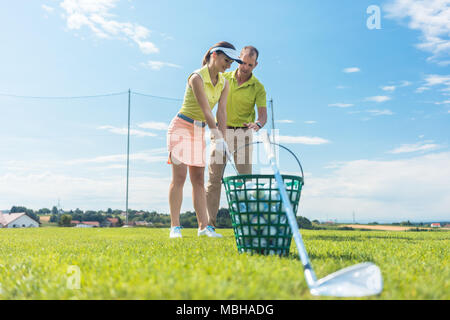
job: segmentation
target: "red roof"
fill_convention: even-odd
[[[119,222],[118,218],[107,218],[108,221],[114,224]]]
[[[432,223],[431,226],[434,227],[440,227],[441,226],[440,223]]]

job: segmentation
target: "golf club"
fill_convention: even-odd
[[[350,297],[360,297],[379,294],[382,290],[383,284],[381,273],[379,268],[373,263],[367,262],[348,267],[333,273],[321,279],[317,280],[302,239],[292,206],[289,199],[284,182],[276,162],[274,153],[271,147],[272,143],[267,132],[261,136],[278,186],[283,204],[286,210],[288,221],[293,233],[293,237],[295,241],[304,270],[305,279],[312,295],[319,296]]]

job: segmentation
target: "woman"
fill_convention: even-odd
[[[169,201],[171,221],[170,238],[176,238],[181,237],[180,212],[182,202],[184,185],[188,169],[193,191],[193,203],[199,227],[197,236],[223,237],[216,233],[213,227],[207,225],[208,220],[206,208],[206,194],[204,184],[204,177],[206,146],[204,134],[206,124],[209,128],[212,135],[215,139],[215,147],[217,151],[224,153],[228,150],[224,139],[226,128],[226,102],[229,89],[228,81],[222,75],[231,65],[234,60],[240,63],[239,56],[232,44],[222,41],[211,47],[205,55],[202,63],[203,67],[195,71],[188,77],[183,104],[181,109],[175,118],[170,122],[167,138],[169,156],[168,163],[172,165],[172,179],[169,189]],[[211,109],[218,103],[217,116],[217,125]]]

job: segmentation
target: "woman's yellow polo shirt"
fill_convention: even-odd
[[[192,119],[199,121],[206,121],[204,114],[196,98],[192,89],[189,84],[190,77],[194,74],[198,74],[202,78],[203,82],[204,90],[206,94],[211,110],[212,110],[219,100],[222,92],[225,86],[225,79],[222,73],[218,73],[218,81],[215,86],[212,84],[207,64],[201,68],[195,71],[189,75],[188,80],[186,87],[184,98],[181,110],[179,112],[187,116]]]

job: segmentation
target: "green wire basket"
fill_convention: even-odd
[[[252,174],[254,175],[240,175],[224,177],[223,182],[225,189],[238,252],[244,253],[285,256],[289,254],[290,247],[293,234],[288,222],[286,213],[280,195],[274,175]],[[294,213],[296,214],[301,194],[302,186],[304,185],[303,170],[296,156],[288,149],[280,145],[272,143],[281,147],[293,154],[300,166],[302,177],[291,175],[281,175],[286,186],[286,190],[291,201]]]

